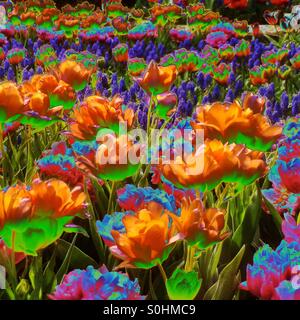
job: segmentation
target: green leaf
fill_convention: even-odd
[[[234,233],[232,237],[232,241],[235,245],[237,250],[244,244],[249,244],[253,241],[259,222],[261,214],[261,197],[259,193],[253,197],[246,211],[242,222]]]
[[[82,251],[77,247],[74,244],[73,248],[73,252],[70,261],[70,267],[73,268],[78,268],[83,269],[90,265],[97,267],[98,265],[95,260]],[[62,239],[59,239],[57,243],[57,255],[61,258],[63,259],[66,255],[71,245],[70,243]]]
[[[34,289],[30,296],[30,299],[34,300],[43,298],[42,297],[42,280],[41,282],[42,276],[42,258],[39,254],[38,256],[34,257],[31,264],[29,272],[29,277],[32,288]]]
[[[56,275],[57,279],[58,284],[59,283],[62,281],[63,277],[68,271],[70,265],[70,261],[72,256],[73,249],[77,238],[77,234],[74,235],[72,242],[69,247],[66,254],[61,266],[60,267]]]
[[[221,272],[217,281],[205,294],[204,299],[219,300],[228,300],[232,299],[236,290],[238,284],[236,279],[240,264],[244,254],[245,250],[245,246],[243,246],[238,253],[234,258]]]
[[[83,235],[85,237],[89,238],[89,235],[85,229],[81,226],[77,225],[73,225],[69,224],[64,227],[64,232],[69,233],[79,233]]]
[[[151,298],[151,300],[158,300],[154,289],[153,287],[152,274],[152,269],[150,269],[149,280],[149,287]]]
[[[282,223],[282,218],[278,212],[270,202],[263,196],[264,202],[266,205],[272,216],[274,220],[274,222],[277,228],[281,235],[282,235],[281,227]]]
[[[54,289],[57,284],[56,275],[54,271],[56,259],[57,252],[57,248],[56,246],[44,270],[43,275],[43,292],[46,293],[51,293]]]

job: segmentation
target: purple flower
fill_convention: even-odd
[[[145,298],[140,295],[140,288],[137,279],[133,281],[129,279],[128,275],[120,272],[109,272],[105,266],[103,266],[99,269],[95,269],[91,266],[88,266],[86,270],[76,269],[65,275],[61,284],[57,286],[54,292],[48,297],[53,300],[142,300]]]
[[[289,98],[286,92],[284,91],[281,96],[280,106],[282,110],[283,111],[288,108],[289,104]]]
[[[289,243],[294,241],[299,242],[300,242],[300,224],[297,224],[294,217],[289,214],[286,214],[284,215],[285,219],[282,224],[282,230],[284,235],[284,239]]]
[[[224,102],[233,102],[235,98],[235,96],[232,90],[233,89],[229,89],[226,95],[224,100],[226,101]]]
[[[124,188],[122,188],[117,191],[118,197],[118,202],[121,207],[126,210],[134,211],[135,212],[149,204],[153,202],[160,204],[164,208],[172,212],[176,210],[174,197],[159,189],[154,189],[150,187],[141,188],[135,187],[137,186],[131,184],[127,184]]]
[[[240,285],[241,289],[249,291],[254,295],[262,299],[268,300],[270,299],[277,300],[285,297],[283,287],[286,287],[286,282],[289,282],[288,288],[290,293],[289,296],[300,298],[300,292],[299,283],[296,287],[293,278],[295,270],[300,264],[300,242],[295,242],[287,243],[284,239],[274,251],[269,245],[266,244],[262,247],[254,254],[253,265],[247,265],[247,280]]]

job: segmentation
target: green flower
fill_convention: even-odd
[[[201,287],[202,279],[199,279],[197,272],[193,271],[188,272],[180,269],[176,269],[173,273],[171,277],[166,282],[166,286],[169,298],[172,300],[193,300],[197,295]]]

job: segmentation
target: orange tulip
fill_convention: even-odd
[[[139,167],[140,162],[139,159],[142,153],[144,146],[140,144],[134,144],[130,141],[126,135],[122,135],[117,138],[112,135],[106,135],[100,138],[102,143],[99,147],[96,154],[96,162],[97,174],[100,178],[115,181],[120,181],[135,174]],[[131,155],[137,158],[136,163],[132,163],[130,160]]]
[[[167,259],[170,253],[173,248],[172,244],[175,238],[172,238],[173,233],[173,229],[169,222],[168,212],[142,209],[135,215],[126,215],[123,219],[123,223],[125,227],[125,233],[120,233],[114,229],[111,233],[115,241],[115,245],[110,248],[112,254],[121,259],[124,260],[117,268],[128,267],[135,267],[148,269]]]
[[[35,87],[37,91],[38,90],[46,94],[49,94],[53,92],[54,90],[58,85],[58,81],[56,77],[52,75],[48,74],[43,74],[45,75],[39,75],[33,76],[30,81]]]
[[[98,26],[105,22],[105,15],[100,11],[95,11],[94,10],[93,15],[85,17],[85,19],[81,21],[81,28],[84,29],[92,28],[97,25]]]
[[[89,140],[94,138],[100,128],[108,128],[117,133],[119,132],[119,123],[126,122],[129,128],[133,125],[134,113],[132,109],[127,109],[122,112],[122,107],[123,101],[119,95],[115,95],[110,102],[107,98],[96,96],[90,96],[82,103],[80,107],[74,110],[74,114],[71,120],[70,129],[73,136],[79,139],[85,140]]]
[[[266,169],[266,165],[262,158],[263,154],[251,151],[241,145],[229,144],[222,144],[222,142],[217,140],[205,140],[205,144],[193,153],[188,155],[185,160],[180,155],[168,164],[159,163],[159,167],[164,177],[178,187],[193,188],[199,188],[204,191],[213,189],[221,182],[238,182],[244,185],[251,183],[256,179],[264,174]]]
[[[20,90],[24,96],[25,95],[31,93],[33,93],[39,91],[43,93],[48,95],[49,94],[57,87],[58,83],[58,81],[55,76],[47,74],[43,74],[45,75],[35,75],[28,81],[26,81],[21,85]]]
[[[66,110],[72,109],[75,104],[76,100],[76,93],[75,93],[73,88],[67,83],[61,80],[60,80],[56,88],[51,92],[50,97],[50,103],[51,107],[63,106]]]
[[[54,218],[58,218],[66,216],[72,216],[82,211],[84,207],[84,202],[86,197],[83,191],[82,192],[80,187],[75,187],[72,191],[65,182],[55,179],[50,180],[46,181],[35,180],[33,183],[30,191],[32,195],[33,199],[33,203],[36,216],[44,215],[53,217]]]
[[[62,108],[66,109],[70,109],[74,106],[76,98],[76,94],[72,87],[68,84],[62,81],[63,80],[58,81],[56,77],[49,74],[43,75],[36,75],[31,78],[31,80],[23,83],[20,89],[30,110],[37,112],[40,116],[50,116],[57,112]]]
[[[24,106],[24,102],[21,93],[15,83],[11,82],[2,82],[4,83],[0,83],[0,123],[2,123],[6,121],[10,118],[23,112]]]
[[[200,199],[196,199],[192,201],[183,197],[182,201],[181,212],[180,216],[170,213],[170,214],[178,231],[180,236],[187,241],[189,245],[197,245],[200,249],[204,249],[226,238],[229,234],[228,232],[222,233],[225,223],[225,215],[224,211],[213,208],[205,209]]]
[[[50,105],[50,101],[48,95],[45,94],[40,92],[35,92],[30,98],[28,106],[30,110],[34,111],[40,114],[41,115],[47,115]]]
[[[264,151],[268,150],[276,141],[281,135],[283,129],[279,126],[271,126],[263,115],[258,113],[253,113],[252,109],[249,108],[243,109],[237,101],[232,102],[234,103],[214,103],[211,105],[206,105],[197,109],[197,122],[192,122],[193,129],[203,129],[205,138],[215,138],[231,142],[246,144],[247,147],[257,150]],[[249,96],[243,105],[245,106],[249,101]]]
[[[27,190],[25,185],[18,185],[13,187],[8,188],[6,192],[2,191],[0,193],[0,229],[2,229],[7,222],[16,222],[19,220],[33,217],[33,202],[31,193]]]
[[[27,11],[27,12],[21,14],[20,17],[21,20],[25,25],[30,26],[34,24],[36,19],[36,15],[35,13],[31,11]]]
[[[75,61],[71,60],[66,60],[60,64],[59,67],[60,79],[72,86],[76,91],[80,91],[80,90],[84,89],[87,84],[89,78],[91,74],[92,73],[81,64]]]
[[[254,112],[252,113],[261,113],[264,111],[266,99],[263,97],[255,95],[251,93],[247,93],[244,98],[243,101],[242,106],[245,111],[248,107],[249,108]]]
[[[16,252],[23,252],[30,255],[36,255],[36,251],[44,248],[59,238],[64,231],[68,231],[66,226],[72,220],[73,216],[82,213],[85,206],[85,194],[78,188],[71,189],[62,181],[53,179],[46,181],[35,180],[29,189],[24,183],[13,187],[9,187],[6,191],[0,191],[0,236],[9,248],[14,248]],[[74,231],[74,228],[69,231]]]
[[[172,65],[166,67],[158,66],[156,62],[152,60],[149,65],[144,74],[142,78],[136,78],[140,86],[150,95],[157,95],[165,92],[169,90],[172,84],[175,80],[178,73],[176,66]]]

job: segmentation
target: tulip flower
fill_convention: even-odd
[[[141,40],[144,38],[153,37],[157,37],[158,32],[157,28],[152,22],[148,21],[141,24],[139,24],[134,27],[128,31],[128,39],[133,40]]]
[[[1,83],[0,84],[0,125],[5,122],[14,117],[19,115],[20,114],[24,111],[24,101],[22,96],[21,93],[16,85],[12,82],[3,82]]]
[[[241,58],[245,57],[244,58],[249,56],[251,51],[250,48],[250,43],[247,41],[246,41],[243,39],[235,46],[236,56]]]
[[[269,79],[275,74],[276,68],[275,66],[271,65],[259,65],[261,66],[256,66],[249,70],[249,74],[251,83],[254,85],[261,85],[267,83],[268,83]]]
[[[134,267],[148,269],[158,264],[160,264],[167,259],[173,248],[172,242],[176,240],[172,240],[172,229],[169,225],[169,219],[167,213],[152,212],[146,209],[143,209],[134,216],[130,216],[128,215],[123,218],[123,223],[125,227],[125,233],[121,233],[112,229],[111,233],[115,242],[114,246],[110,247],[112,254],[123,261],[118,267],[121,268],[125,267],[134,268]]]
[[[253,265],[247,265],[247,281],[241,283],[240,287],[242,290],[246,290],[250,292],[255,296],[265,300],[283,300],[290,299],[292,300],[300,298],[300,291],[299,286],[292,284],[296,282],[292,278],[297,275],[290,271],[295,267],[298,267],[300,263],[300,242],[295,242],[287,243],[284,239],[274,251],[269,245],[266,244],[257,251],[254,256]]]
[[[176,67],[172,65],[165,67],[157,65],[155,61],[152,60],[149,65],[142,77],[136,79],[139,85],[150,95],[155,95],[161,94],[169,90],[172,84],[175,80],[178,73]]]
[[[254,114],[259,113],[263,113],[265,106],[266,99],[258,95],[255,95],[251,93],[246,93],[243,98],[242,104],[242,108],[245,110],[248,108],[252,110]]]
[[[60,64],[58,68],[59,73],[60,75],[60,79],[71,86],[71,87],[77,91],[83,90],[86,86],[89,78],[91,74],[90,70],[87,69],[82,65],[77,62],[69,60],[66,60]]]
[[[205,129],[204,133],[205,137],[222,139],[222,141],[226,141],[245,144],[248,147],[255,150],[265,151],[271,148],[271,147],[282,134],[282,128],[279,126],[274,126],[270,125],[265,117],[259,113],[255,113],[249,108],[243,110],[239,103],[236,101],[230,104],[224,104],[216,103],[199,108],[197,112],[197,123],[192,123],[193,127],[199,129]]]
[[[29,26],[31,26],[35,24],[36,18],[36,14],[34,12],[28,11],[26,12],[21,14],[20,17],[21,20],[24,25]]]
[[[229,37],[225,32],[221,31],[215,31],[208,34],[205,40],[209,45],[215,48],[219,48],[225,44],[229,38]]]
[[[232,61],[235,56],[235,52],[233,47],[227,44],[226,44],[219,48],[218,53],[221,59],[224,59],[228,61]]]
[[[232,9],[245,9],[248,5],[248,0],[224,0],[224,5],[229,8]]]
[[[101,137],[102,144],[98,148],[96,154],[95,161],[96,175],[102,179],[107,179],[113,181],[120,181],[132,176],[136,173],[139,168],[140,160],[143,150],[143,145],[137,143],[135,144],[131,141],[130,141],[126,135],[122,135],[117,138],[113,135],[108,134]]]
[[[167,119],[174,110],[177,104],[177,95],[171,92],[165,92],[165,93],[157,95],[157,103],[155,106],[154,112],[160,117],[158,118]]]
[[[199,30],[203,32],[207,32],[209,30],[214,26],[217,25],[220,20],[220,15],[218,12],[214,12],[209,10],[205,11],[205,12],[191,16],[188,21],[189,26],[193,27],[194,29]]]
[[[231,71],[231,69],[230,65],[227,64],[222,62],[218,66],[214,66],[213,71],[211,75],[219,84],[223,85],[227,85],[228,83]]]
[[[179,42],[188,40],[192,40],[193,38],[194,37],[192,32],[186,28],[178,27],[176,28],[172,28],[169,33],[170,33],[170,37],[175,41]]]
[[[278,24],[280,12],[280,10],[270,11],[269,10],[265,10],[263,14],[264,19],[266,20],[268,24],[273,25],[274,25]]]
[[[290,59],[292,67],[296,70],[300,70],[300,52],[298,52],[293,56],[294,57]]]
[[[238,21],[240,20],[236,20],[233,22],[233,26],[235,30],[238,37],[242,38],[247,36],[249,32],[249,30],[248,21],[246,20]]]
[[[225,239],[229,234],[228,232],[222,233],[225,223],[225,216],[223,211],[221,210],[211,208],[209,209],[205,209],[199,198],[192,201],[188,199],[183,199],[182,202],[181,211],[179,216],[175,214],[169,213],[179,233],[180,239],[185,239],[190,246],[196,246],[201,249],[205,249]]]
[[[286,65],[283,65],[278,68],[278,75],[281,80],[283,80],[287,79],[287,78],[291,72],[292,71],[291,68]]]
[[[137,279],[133,281],[129,279],[128,275],[120,272],[109,272],[105,266],[95,270],[92,266],[88,266],[86,270],[76,269],[65,275],[62,282],[58,285],[53,293],[49,295],[49,298],[53,300],[142,300],[146,297],[140,296],[140,288]]]
[[[102,128],[107,128],[112,130],[117,133],[119,133],[121,124],[126,122],[129,128],[133,125],[134,114],[133,110],[128,108],[123,111],[123,101],[119,95],[115,95],[111,101],[106,98],[99,96],[88,96],[79,107],[74,110],[74,115],[70,119],[70,130],[72,135],[77,138],[83,140],[88,140],[95,139],[98,130]]]
[[[128,58],[128,46],[125,44],[120,44],[113,48],[112,52],[113,58],[114,56],[115,61],[120,62],[127,62]]]
[[[164,66],[168,66],[175,65],[178,71],[178,73],[190,72],[194,72],[198,70],[202,67],[202,60],[200,56],[197,52],[191,51],[189,51],[183,48],[184,49],[175,50],[172,54],[168,54],[161,58],[161,64]]]
[[[8,51],[6,57],[7,55],[7,59],[11,65],[16,65],[22,62],[24,59],[26,55],[26,49],[24,48],[13,48]]]
[[[290,243],[294,241],[297,242],[299,242],[300,238],[300,223],[298,223],[296,222],[294,217],[289,214],[285,213],[287,214],[284,214],[284,218],[285,218],[282,223],[282,231],[284,235],[284,238],[287,243]]]
[[[175,269],[172,275],[166,282],[166,286],[168,294],[170,300],[194,300],[198,293],[200,289],[202,280],[198,278],[198,274],[194,271],[189,271],[189,272],[179,269]]]
[[[255,22],[257,23],[255,23],[251,25],[253,35],[256,39],[260,34],[260,27],[259,23]]]
[[[72,108],[74,105],[76,100],[76,96],[75,92],[71,86],[63,81],[58,79],[54,75],[48,74],[41,75],[36,75],[31,78],[28,82],[23,83],[20,89],[25,97],[30,100],[31,96],[35,96],[35,99],[43,99],[43,108],[38,107],[38,103],[35,103],[35,107],[34,111],[44,110],[44,114],[46,111],[46,106],[45,104],[48,99],[45,95],[49,97],[50,104],[50,108],[53,108],[54,110],[48,112],[52,113],[56,111],[55,107],[62,107],[67,110]],[[44,95],[40,94],[43,93]]]
[[[79,188],[70,189],[65,183],[59,180],[53,180],[43,181],[35,180],[29,188],[23,184],[19,184],[0,192],[0,236],[9,248],[14,248],[14,252],[23,252],[29,255],[37,255],[37,251],[46,247],[58,239],[64,231],[69,231],[66,225],[70,223],[75,215],[82,213],[84,207],[85,195],[81,192]],[[74,228],[70,228],[70,232],[74,231]]]
[[[274,165],[269,172],[269,180],[273,183],[273,188],[262,190],[263,194],[274,206],[280,213],[284,213],[288,212],[292,214],[296,213],[300,206],[299,164],[300,165],[299,159],[300,155],[299,140],[299,134],[300,124],[298,118],[291,118],[286,124],[283,131],[284,137],[279,144],[278,153],[278,158]]]
[[[128,71],[131,76],[137,76],[141,75],[142,72],[146,69],[147,65],[144,59],[140,58],[132,58],[128,60]]]
[[[94,159],[97,146],[97,143],[94,141],[77,141],[72,144],[72,148],[68,148],[65,142],[58,142],[53,144],[50,150],[44,151],[42,157],[36,162],[41,172],[49,177],[53,177],[58,178],[73,186],[79,185],[83,185],[84,179],[84,173],[81,171],[76,162],[76,157],[75,155],[79,156],[79,155],[92,160]]]
[[[122,17],[121,16],[113,19],[112,22],[113,27],[117,30],[120,35],[126,35],[128,31],[130,28],[131,24]]]
[[[55,107],[62,106],[66,110],[72,109],[75,104],[76,100],[76,95],[73,88],[67,83],[61,80],[58,83],[57,87],[51,92],[50,97],[50,103],[51,107]]]
[[[2,47],[0,47],[0,61],[3,61],[4,60],[6,55]]]
[[[44,45],[38,49],[36,55],[35,62],[39,65],[47,67],[49,67],[52,65],[54,65],[54,60],[56,65],[57,61],[57,58],[56,53],[52,46],[48,45]]]
[[[195,188],[202,191],[214,189],[220,182],[238,182],[244,185],[251,183],[266,172],[266,166],[262,158],[262,153],[251,151],[240,145],[230,144],[223,145],[219,140],[206,140],[204,144],[184,159],[179,156],[168,164],[160,164],[159,167],[164,177],[176,186],[180,188]]]
[[[115,18],[121,16],[126,16],[126,15],[129,10],[126,6],[124,6],[120,3],[113,3],[106,5],[107,16],[110,18]]]
[[[159,189],[154,189],[150,187],[139,188],[134,185],[130,184],[126,184],[126,187],[122,188],[117,191],[118,199],[118,203],[121,208],[125,210],[132,211],[136,212],[144,208],[148,208],[152,203],[154,203],[171,212],[176,212],[176,208],[174,204],[175,200],[173,196]]]

